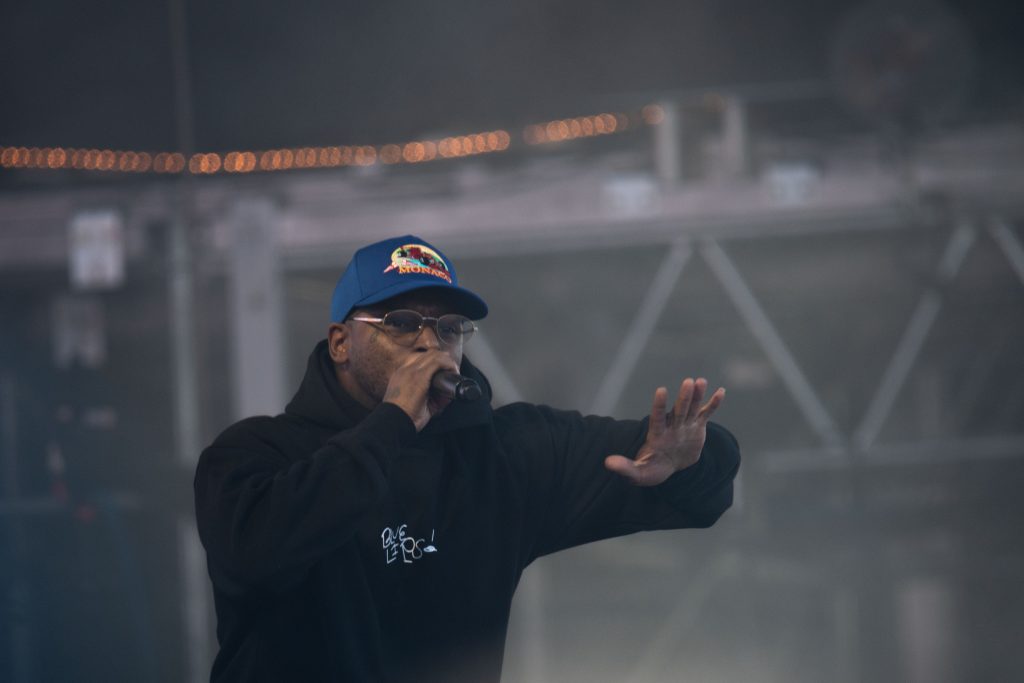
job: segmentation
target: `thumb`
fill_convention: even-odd
[[[610,455],[605,458],[604,462],[605,468],[629,480],[634,483],[640,483],[640,475],[636,463],[630,459],[620,455]]]

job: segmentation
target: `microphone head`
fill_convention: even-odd
[[[473,401],[479,399],[482,395],[482,391],[478,383],[471,379],[462,376],[456,373],[442,370],[435,373],[431,380],[431,389],[440,395],[462,401]]]
[[[481,398],[482,391],[478,383],[473,380],[465,378],[457,384],[456,395],[459,400],[466,401],[475,401]]]

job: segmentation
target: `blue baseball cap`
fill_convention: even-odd
[[[452,264],[441,251],[421,238],[413,235],[406,235],[376,242],[358,250],[339,279],[333,294],[331,306],[331,322],[342,322],[354,308],[377,303],[406,292],[426,288],[433,288],[445,291],[457,308],[457,312],[475,320],[485,318],[489,310],[486,303],[476,294],[458,285],[458,279]]]

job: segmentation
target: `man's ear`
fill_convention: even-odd
[[[336,364],[343,364],[347,363],[350,357],[351,349],[351,330],[347,324],[343,323],[331,323],[328,328],[328,348],[332,361]]]

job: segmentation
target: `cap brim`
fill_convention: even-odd
[[[488,307],[481,297],[469,290],[461,286],[421,281],[400,282],[384,289],[354,303],[352,308],[375,304],[411,291],[423,289],[434,289],[444,291],[456,308],[455,312],[461,313],[473,320],[484,319],[488,313]]]

